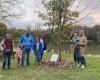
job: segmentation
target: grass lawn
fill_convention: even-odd
[[[15,59],[12,59],[12,69],[7,71],[2,71],[4,70],[0,69],[0,80],[100,80],[100,57],[98,56],[86,56],[87,63],[87,67],[84,69],[75,68],[73,69],[64,69],[60,70],[56,69],[48,69],[42,68],[39,66],[35,64],[34,60],[34,56],[32,55],[31,54],[31,58],[30,62],[31,64],[30,66],[26,66],[22,68],[18,69],[17,67],[16,69]],[[62,55],[64,56],[61,56],[65,59],[70,60],[68,61],[72,61],[72,55],[67,53],[63,53]],[[45,61],[46,60],[49,60],[51,54],[50,53],[46,53],[44,56]]]

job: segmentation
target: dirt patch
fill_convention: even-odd
[[[71,68],[71,69],[76,67],[75,63],[74,62],[66,61],[68,60],[63,60],[60,62],[53,63],[49,61],[45,62],[42,62],[41,66],[45,68],[56,68],[60,69],[69,68],[67,69]]]

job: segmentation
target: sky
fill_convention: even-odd
[[[42,24],[43,26],[44,21],[38,17],[38,11],[45,11],[43,6],[41,0],[23,0],[23,4],[19,7],[23,8],[24,14],[24,16],[19,19],[12,19],[14,18],[9,19],[9,20],[11,24],[7,27],[11,28],[15,27],[16,28],[20,28],[24,29],[28,26],[32,26],[33,29],[38,27],[40,28]],[[100,0],[80,0],[80,3],[79,7],[77,8],[79,1],[79,0],[75,0],[77,1],[73,3],[75,4],[70,8],[73,10],[79,11],[80,13],[80,15],[78,19],[77,20],[83,19],[78,23],[79,24],[85,25],[89,26],[92,26],[96,24],[100,24]],[[84,16],[88,15],[86,14],[90,14],[86,17]],[[82,19],[84,17],[85,17],[86,18]],[[41,27],[44,28],[46,27]]]

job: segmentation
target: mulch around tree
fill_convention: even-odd
[[[69,68],[72,69],[76,67],[75,63],[70,61],[64,60],[60,61],[62,62],[57,62],[53,63],[49,61],[45,62],[43,61],[41,64],[42,67],[47,68],[55,68],[58,69],[56,68],[61,69],[66,69],[64,68],[69,69]]]

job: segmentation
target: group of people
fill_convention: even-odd
[[[70,49],[74,54],[73,53],[74,59],[74,61],[77,65],[77,67],[85,68],[86,64],[86,63],[84,55],[87,43],[87,39],[85,35],[83,30],[76,30],[73,34],[71,38],[70,45]]]
[[[26,59],[26,63],[27,66],[30,65],[30,53],[31,49],[33,50],[35,58],[36,58],[36,62],[37,64],[41,64],[42,63],[42,59],[44,51],[45,50],[47,49],[46,44],[46,42],[43,35],[41,35],[34,40],[30,33],[30,30],[25,31],[25,34],[21,36],[20,40],[19,38],[19,45],[17,49],[16,50],[16,63],[17,67],[23,66],[25,65],[24,61],[25,62]],[[70,44],[71,48],[71,52],[72,50],[74,54],[74,61],[77,65],[77,67],[79,67],[83,68],[87,65],[86,64],[84,56],[86,46],[87,42],[87,38],[85,37],[84,32],[83,30],[79,30],[74,32],[72,37],[71,38]],[[4,53],[3,56],[3,63],[2,68],[4,69],[8,69],[12,68],[10,66],[11,58],[11,54],[13,50],[14,46],[14,42],[12,38],[12,35],[11,34],[7,34],[5,39],[1,41],[3,42],[1,44],[4,49],[3,52]]]
[[[37,40],[34,40],[30,33],[30,30],[25,31],[25,34],[22,36],[21,37],[19,41],[19,45],[17,49],[16,50],[16,63],[17,67],[24,66],[25,65],[24,61],[26,60],[26,64],[27,66],[30,65],[30,54],[31,48],[33,50],[36,60],[37,65],[38,64],[42,63],[42,59],[44,51],[45,49],[46,51],[46,42],[43,36],[44,35],[40,35],[40,36],[35,39]],[[11,68],[10,64],[11,60],[11,56],[14,46],[14,42],[12,38],[12,35],[11,34],[7,34],[5,39],[3,40],[2,40],[1,44],[4,49],[3,52],[3,63],[2,68],[5,69],[10,69]]]

